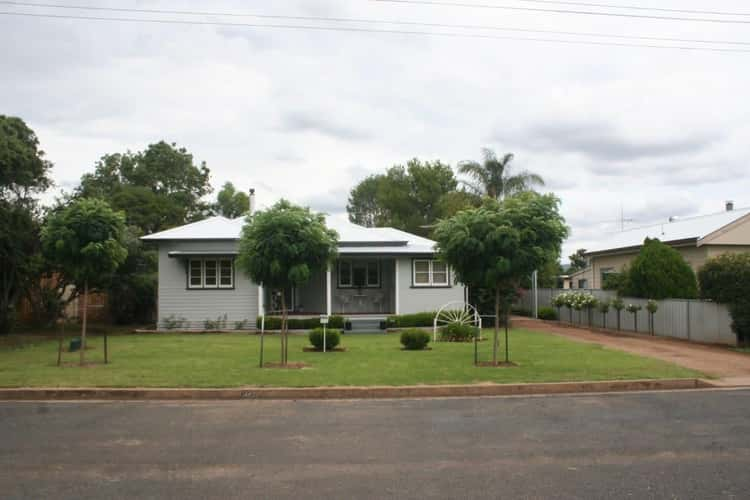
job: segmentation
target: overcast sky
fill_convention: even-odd
[[[255,187],[261,207],[283,196],[332,214],[343,213],[350,187],[366,176],[413,157],[450,163],[479,158],[482,146],[516,154],[515,168],[539,172],[562,201],[562,210],[572,230],[564,256],[618,229],[621,210],[636,224],[722,210],[725,199],[750,206],[750,53],[724,53],[380,33],[184,25],[0,16],[0,113],[21,116],[37,133],[54,167],[53,176],[58,186],[70,190],[102,154],[141,149],[161,139],[182,145],[210,167],[214,187],[228,180],[241,189]],[[119,1],[87,3],[91,5],[329,17],[491,26],[495,27],[747,42],[721,47],[750,50],[750,24],[723,24],[350,0],[211,1]],[[709,45],[456,28],[186,15],[94,12],[0,5],[0,11],[94,16],[407,30],[668,45]],[[745,1],[661,0],[658,7],[748,12],[742,20],[750,22],[750,8]],[[481,4],[547,8],[567,7],[519,0],[476,0]],[[601,0],[610,3],[651,6],[656,3],[638,0]],[[624,13],[667,14],[619,10]],[[82,5],[72,0],[57,4]]]

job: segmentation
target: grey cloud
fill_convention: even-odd
[[[306,198],[301,201],[301,204],[305,206],[309,206],[312,210],[330,215],[334,215],[346,213],[346,207],[347,197],[344,191],[329,191],[331,192],[324,193]]]
[[[542,123],[508,133],[506,138],[502,133],[495,133],[493,139],[505,142],[512,141],[524,147],[539,151],[582,154],[594,160],[617,161],[630,161],[642,158],[662,157],[702,152],[716,142],[717,137],[714,133],[695,134],[674,139],[646,139],[640,140],[631,138],[606,122],[560,121]],[[599,174],[604,167],[595,167],[591,171]]]
[[[281,131],[299,133],[314,132],[337,139],[349,141],[357,141],[364,140],[370,137],[369,134],[355,127],[337,123],[318,114],[302,112],[292,112],[284,115],[282,119]]]

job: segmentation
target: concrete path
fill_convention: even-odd
[[[564,326],[549,322],[519,317],[513,319],[514,327],[544,332],[562,336],[577,341],[597,344],[610,348],[648,357],[656,358],[699,371],[711,376],[721,378],[721,383],[730,386],[750,386],[750,355],[734,352],[726,348],[687,342],[674,339],[625,333],[621,334],[600,333],[581,328]]]
[[[202,499],[206,498],[357,499],[491,498],[518,499],[683,499],[746,498],[750,487],[750,390],[701,390],[658,393],[414,400],[173,402],[0,403],[0,496],[4,499]]]

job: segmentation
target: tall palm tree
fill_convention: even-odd
[[[511,163],[514,157],[513,153],[507,153],[499,160],[495,152],[483,147],[482,152],[483,159],[482,163],[471,161],[459,162],[458,169],[459,173],[469,176],[473,181],[462,181],[468,188],[477,194],[499,200],[517,193],[530,190],[535,186],[544,186],[544,181],[540,175],[525,170],[516,174],[511,174]]]

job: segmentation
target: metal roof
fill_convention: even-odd
[[[434,252],[435,242],[431,240],[407,232],[392,228],[368,228],[337,218],[328,216],[326,222],[328,227],[338,232],[341,252],[349,254],[378,254],[387,253],[392,254],[413,253],[426,254]],[[220,216],[216,216],[197,222],[188,224],[142,237],[143,240],[150,241],[181,240],[185,241],[216,240],[238,240],[245,221],[244,217],[230,219]]]
[[[586,254],[602,253],[641,246],[646,238],[656,238],[665,243],[697,243],[702,239],[720,229],[750,214],[750,207],[706,215],[686,218],[680,218],[662,223],[630,229],[619,233],[613,233],[604,238],[596,245],[588,249]]]

